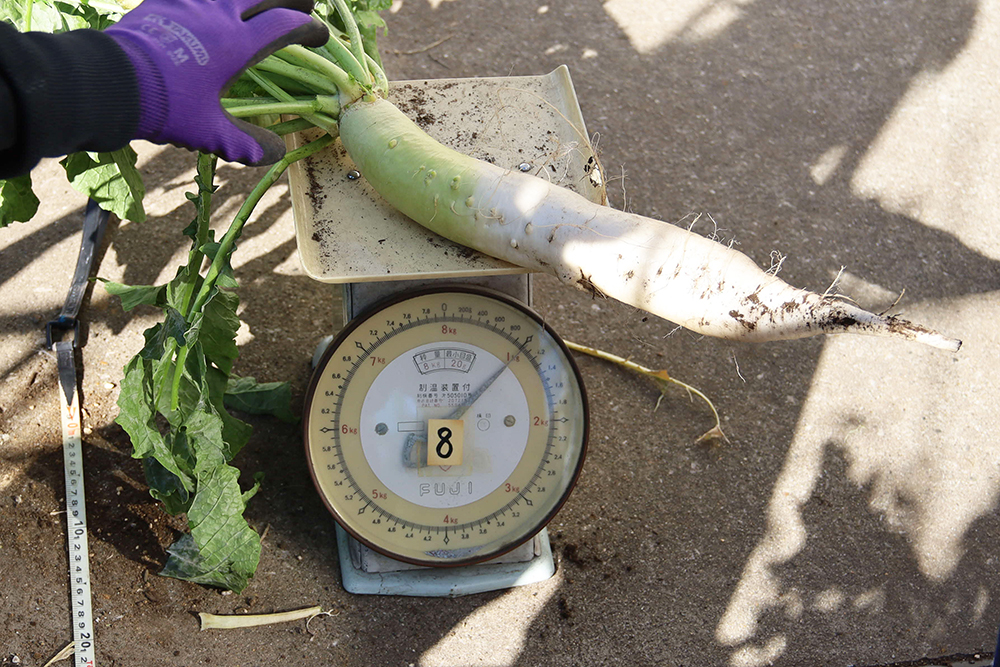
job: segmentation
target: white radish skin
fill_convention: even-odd
[[[554,274],[562,281],[624,302],[702,334],[743,341],[766,341],[844,332],[899,336],[949,350],[958,350],[960,342],[893,316],[876,315],[844,301],[796,288],[763,271],[746,255],[674,225],[595,204],[579,194],[539,178],[480,161],[446,147],[429,137],[388,101],[378,99],[356,101],[340,114],[340,138],[358,169],[380,195],[410,218],[450,240],[528,269]]]

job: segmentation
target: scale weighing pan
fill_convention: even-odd
[[[385,297],[403,299],[417,286],[433,294],[435,286],[484,286],[514,299],[515,312],[518,302],[531,305],[530,276],[527,271],[444,239],[402,215],[372,190],[339,143],[291,166],[289,173],[298,251],[304,271],[314,280],[343,285],[344,327],[341,339],[358,326],[359,316]],[[504,167],[532,173],[579,192],[596,203],[606,203],[603,179],[587,135],[568,70],[563,66],[543,76],[405,81],[390,84],[390,100],[434,138],[451,148]],[[335,429],[308,425],[319,420],[318,413],[340,412],[343,399],[330,398],[341,389],[347,397],[347,383],[328,381],[345,350],[320,362],[322,348],[313,360],[329,385],[319,392],[317,377],[311,385],[306,407],[307,443],[311,471],[325,502],[337,518],[338,547],[344,588],[353,593],[434,596],[455,596],[539,582],[553,575],[555,567],[544,523],[534,528],[535,535],[497,558],[455,567],[426,567],[403,555],[402,542],[397,555],[390,540],[380,545],[378,536],[367,539],[345,514],[343,497],[332,498],[332,480],[323,488],[322,478],[339,466],[340,485],[350,485],[352,469],[346,464],[330,464],[320,452],[339,448],[341,438],[327,435]],[[319,133],[289,136],[289,148],[295,148]],[[401,328],[371,339],[379,344],[393,336],[406,337]],[[488,294],[472,295],[480,307],[491,307]],[[384,468],[372,478],[374,488],[389,474]],[[379,423],[378,435],[368,434],[369,440],[386,435],[386,423]],[[362,512],[388,510],[370,505],[362,504]],[[580,396],[580,411],[585,425],[585,396]],[[482,364],[496,362],[488,353],[481,353]],[[353,465],[367,467],[365,458],[353,458]],[[374,501],[382,499],[385,488],[376,488]],[[368,354],[378,359],[374,341]],[[337,434],[346,426],[335,418]],[[528,416],[518,414],[514,421],[521,424]],[[487,319],[487,328],[497,325]]]

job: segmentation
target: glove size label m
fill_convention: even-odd
[[[179,41],[185,45],[197,64],[203,66],[209,62],[210,58],[207,50],[196,36],[188,29],[175,21],[158,14],[147,14],[143,20],[142,31],[155,38],[165,48]],[[176,66],[186,62],[189,58],[182,48],[168,53]]]

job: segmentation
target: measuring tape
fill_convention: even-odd
[[[79,396],[76,390],[76,373],[74,359],[74,343],[60,341],[54,345],[57,356],[60,382],[61,414],[65,479],[72,628],[74,640],[74,662],[80,667],[95,667],[93,618],[91,603],[91,586],[83,466]],[[72,387],[67,395],[66,387]]]
[[[81,247],[70,290],[60,315],[45,326],[48,347],[55,351],[57,358],[64,460],[71,611],[74,653],[74,663],[79,667],[95,667],[95,647],[91,598],[91,586],[81,432],[82,428],[74,353],[79,341],[79,322],[77,317],[86,289],[92,264],[109,216],[91,200],[86,210]],[[72,332],[72,339],[68,341],[55,341],[56,332]]]

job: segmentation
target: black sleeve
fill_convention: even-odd
[[[14,177],[28,172],[43,157],[56,157],[81,150],[110,151],[123,147],[133,138],[139,122],[139,96],[135,73],[130,60],[111,38],[98,31],[82,30],[54,35],[43,33],[19,33],[10,25],[0,21],[0,179]]]

